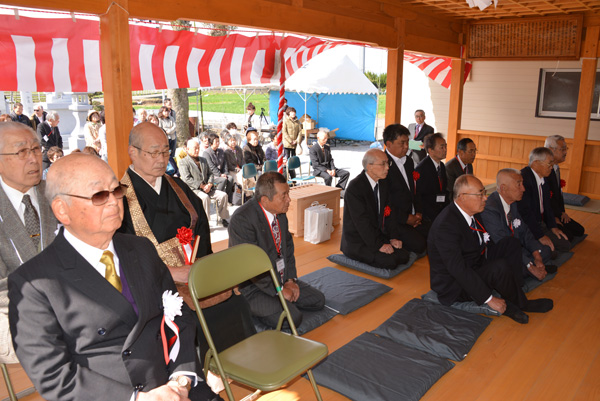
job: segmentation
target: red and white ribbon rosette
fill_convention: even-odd
[[[171,290],[166,290],[162,296],[163,308],[164,312],[161,327],[161,335],[165,360],[165,362],[168,366],[170,360],[175,361],[178,355],[180,349],[179,330],[178,326],[174,322],[175,317],[182,315],[183,298],[177,293],[173,294]],[[167,345],[167,339],[165,333],[165,325],[171,329],[175,335],[169,339]]]
[[[193,248],[192,244],[194,237],[193,232],[190,228],[182,227],[177,230],[176,238],[179,240],[184,254],[186,265],[190,265],[192,260]]]

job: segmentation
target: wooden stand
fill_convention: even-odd
[[[337,187],[331,187],[323,185],[313,184],[290,188],[290,194],[291,202],[287,214],[289,226],[289,231],[295,236],[300,237],[304,235],[304,210],[316,201],[320,204],[326,204],[328,208],[333,209],[333,226],[339,224],[340,220],[340,195],[341,189]]]

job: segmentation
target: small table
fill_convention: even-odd
[[[312,203],[316,201],[320,204],[326,204],[328,208],[333,210],[333,219],[332,223],[334,226],[339,224],[340,220],[340,196],[341,188],[315,184],[303,185],[290,188],[290,194],[291,202],[287,214],[289,231],[295,236],[300,237],[304,235],[304,212],[306,208],[311,206]]]

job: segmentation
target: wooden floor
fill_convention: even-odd
[[[550,297],[556,302],[554,310],[546,314],[530,314],[530,324],[520,325],[505,317],[495,318],[479,339],[465,360],[459,363],[436,383],[422,399],[426,401],[438,400],[483,401],[503,400],[558,401],[579,400],[583,401],[600,400],[600,234],[600,214],[570,211],[570,215],[585,226],[590,237],[576,247],[574,257],[561,267],[556,278],[530,293],[529,298]],[[335,265],[340,269],[387,284],[394,289],[366,306],[346,316],[339,316],[304,336],[326,343],[331,353],[364,332],[374,329],[412,298],[418,297],[429,290],[429,272],[427,258],[423,258],[408,270],[390,280],[379,279]],[[324,258],[330,254],[338,252],[342,226],[337,226],[330,241],[316,245],[304,242],[302,238],[296,238],[296,256],[299,276],[333,264]],[[310,400],[314,398],[309,382],[304,379],[298,379],[286,389],[265,395],[260,400],[290,401],[299,399]],[[11,365],[11,371],[19,391],[26,386],[24,372]],[[323,398],[330,401],[347,400],[342,395],[321,387]],[[247,388],[235,387],[235,392],[239,397],[251,393]],[[215,252],[227,246],[226,242],[212,244]],[[42,400],[36,393],[22,400]],[[7,394],[3,386],[0,390],[0,399]]]

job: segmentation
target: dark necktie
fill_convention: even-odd
[[[415,139],[417,138],[420,130],[420,126],[418,125],[416,125],[415,128]]]
[[[376,208],[378,215],[379,213],[379,202],[378,191],[379,187],[377,182],[376,185],[374,187],[373,191],[375,199]]]
[[[274,239],[277,246],[278,253],[282,253],[280,252],[281,246],[281,236],[279,230],[279,226],[278,226],[276,217],[275,216],[271,224]]]
[[[478,240],[479,244],[481,244],[481,238],[478,231],[477,230],[476,222],[474,217],[472,217],[471,225],[470,226]]]
[[[108,251],[104,251],[100,261],[102,263],[106,266],[105,277],[109,283],[115,287],[119,292],[122,292],[122,284],[120,279],[118,275],[117,276],[112,252],[107,250]]]
[[[556,173],[556,174],[558,185],[558,187],[561,188],[561,184],[560,180],[561,181],[560,173],[560,169],[557,165],[556,171],[555,169]]]
[[[39,216],[31,201],[30,196],[26,194],[22,199],[22,203],[25,205],[24,218],[26,230],[30,236],[31,239],[36,249],[39,249],[40,239],[40,221]]]
[[[440,188],[440,192],[444,191],[443,190],[442,179],[441,167],[441,163],[437,168],[438,179]]]

